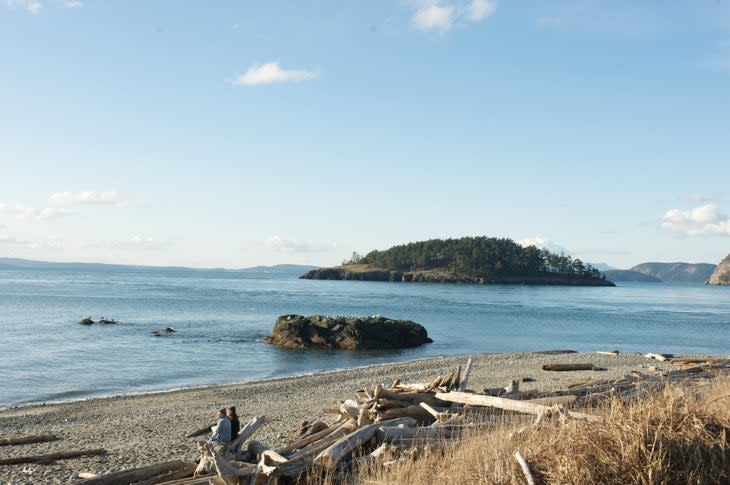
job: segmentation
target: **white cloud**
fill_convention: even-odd
[[[32,14],[39,14],[42,9],[42,4],[36,0],[5,0],[5,4],[12,9],[18,8],[22,8]]]
[[[67,216],[75,214],[75,212],[68,209],[60,208],[53,208],[35,209],[19,204],[12,206],[4,203],[0,203],[0,214],[5,214],[20,220],[52,221],[61,219]]]
[[[413,26],[420,30],[436,30],[443,33],[447,32],[452,26],[455,19],[455,7],[451,5],[444,6],[430,5],[418,9],[411,20]]]
[[[270,62],[263,64],[254,64],[243,74],[232,81],[232,84],[237,85],[255,86],[256,85],[286,82],[297,82],[316,79],[320,76],[317,70],[286,70],[281,68],[278,62]]]
[[[410,21],[411,25],[418,30],[429,31],[437,31],[442,34],[447,33],[456,23],[479,22],[484,20],[496,12],[497,6],[496,0],[472,0],[468,2],[461,1],[425,0],[412,0],[411,4],[417,9]]]
[[[666,212],[662,218],[661,223],[661,227],[670,231],[689,236],[730,236],[730,218],[725,214],[720,213],[718,207],[713,204],[707,204],[686,211],[682,211],[678,209],[672,209]]]
[[[490,16],[496,11],[497,3],[491,0],[473,0],[467,8],[467,18],[472,21],[480,21],[485,19]]]
[[[515,241],[520,245],[524,247],[527,247],[532,245],[541,248],[546,249],[553,253],[569,255],[570,253],[566,248],[549,239],[543,237],[537,236],[538,237],[526,238]]]
[[[292,240],[285,240],[278,236],[275,235],[270,237],[264,242],[264,246],[268,249],[272,251],[284,253],[301,253],[324,252],[332,251],[337,249],[337,243],[316,243],[304,241]]]
[[[63,4],[64,8],[73,9],[81,8],[83,7],[83,3],[81,1],[77,0],[69,0],[71,1],[67,1]]]
[[[112,205],[119,206],[124,204],[115,191],[97,193],[93,191],[85,191],[77,194],[70,192],[59,192],[52,194],[49,198],[49,203],[55,205]]]

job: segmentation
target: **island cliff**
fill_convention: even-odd
[[[569,285],[574,286],[616,286],[596,269],[578,259],[552,253],[534,246],[523,247],[510,239],[479,237],[466,237],[461,239],[433,240],[396,246],[384,251],[373,251],[364,256],[353,254],[352,259],[339,266],[318,269],[307,272],[300,278],[307,279],[458,283],[487,284]]]
[[[722,260],[716,268],[709,279],[707,280],[706,284],[711,285],[730,285],[730,254]]]

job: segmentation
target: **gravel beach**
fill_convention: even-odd
[[[328,423],[335,421],[335,416],[322,414],[322,408],[336,406],[362,388],[381,382],[389,385],[397,377],[403,382],[427,382],[467,362],[468,355],[406,362],[287,378],[138,395],[94,399],[64,403],[13,408],[0,411],[0,435],[54,433],[61,439],[54,442],[0,447],[0,458],[6,458],[73,450],[106,448],[107,455],[64,460],[47,465],[16,465],[0,466],[0,484],[61,484],[77,480],[80,472],[103,473],[175,459],[195,462],[199,459],[194,439],[185,439],[186,435],[200,428],[214,424],[214,411],[220,407],[237,405],[242,425],[254,416],[266,415],[269,421],[254,438],[275,446],[284,443],[284,438],[304,420],[322,420]],[[573,382],[607,378],[618,378],[634,370],[645,371],[650,365],[671,369],[671,364],[649,360],[638,354],[611,356],[589,353],[548,354],[544,353],[507,353],[475,355],[468,387],[476,391],[491,387],[501,387],[511,380],[529,377],[536,381],[521,384],[521,389],[549,390],[563,388]],[[548,372],[540,368],[546,363],[592,363],[603,371]]]

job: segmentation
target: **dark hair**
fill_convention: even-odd
[[[218,412],[224,415],[226,414],[226,409],[224,408],[220,408]]]
[[[234,406],[230,406],[228,409],[229,411],[235,415],[236,413],[236,407]]]

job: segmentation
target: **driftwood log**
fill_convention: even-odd
[[[595,366],[589,363],[571,364],[561,364],[546,364],[542,366],[542,370],[549,371],[569,371],[592,370],[597,370]]]
[[[94,449],[90,450],[67,451],[38,455],[16,457],[0,459],[0,465],[10,465],[31,463],[40,464],[48,464],[58,460],[62,460],[76,458],[84,456],[91,456],[102,455],[108,452],[104,449]]]
[[[178,460],[174,460],[143,467],[120,471],[102,475],[84,480],[75,482],[75,485],[114,485],[139,482],[146,483],[162,483],[160,482],[150,482],[150,479],[154,479],[182,472],[187,474],[188,477],[192,477],[195,467],[194,465]],[[169,479],[172,480],[183,478],[179,477]]]
[[[55,441],[59,439],[56,435],[51,434],[35,435],[30,435],[26,434],[24,435],[14,435],[5,437],[0,439],[0,446],[16,445],[37,443],[46,442],[50,442]]]

